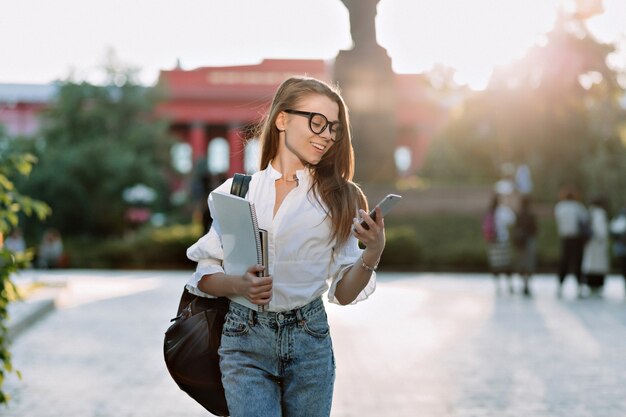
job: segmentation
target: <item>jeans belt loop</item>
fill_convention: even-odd
[[[298,321],[298,325],[300,326],[304,326],[305,322],[305,320],[303,316],[301,308],[297,308],[299,309],[296,309],[296,316]]]

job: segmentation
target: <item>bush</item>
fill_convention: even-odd
[[[421,255],[421,243],[416,232],[412,228],[399,226],[390,228],[386,231],[386,238],[387,240],[385,250],[381,259],[381,266],[390,269],[414,269],[420,265]]]
[[[156,228],[148,227],[136,233],[121,239],[110,239],[99,242],[84,238],[71,240],[67,243],[71,267],[76,268],[138,269],[191,269],[195,265],[186,258],[186,251],[202,234],[202,226],[198,224],[190,224]]]
[[[387,245],[381,262],[387,268],[417,271],[464,271],[483,272],[488,271],[487,258],[487,246],[482,237],[480,216],[472,214],[454,214],[450,213],[432,214],[415,213],[413,214],[389,216],[386,220],[387,234]],[[559,250],[559,243],[554,220],[551,216],[546,215],[539,218],[538,254],[540,271],[555,271]],[[414,260],[409,263],[404,263],[408,253],[414,253]],[[410,242],[409,234],[414,234],[414,243]],[[420,249],[410,249],[408,245],[417,245]],[[404,230],[400,234],[395,230]]]
[[[480,231],[480,216],[469,214],[419,214],[413,214],[389,216],[386,220],[386,248],[381,260],[381,267],[387,270],[422,271],[462,271],[483,272],[488,271],[486,252],[487,248]],[[186,258],[186,251],[202,234],[202,227],[199,223],[156,228],[148,227],[124,238],[99,241],[80,239],[69,240],[66,244],[72,268],[174,269],[193,269],[196,265]],[[554,220],[549,214],[539,218],[538,258],[540,271],[555,271],[559,252],[559,243]]]

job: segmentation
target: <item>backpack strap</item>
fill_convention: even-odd
[[[247,193],[252,176],[239,173],[235,173],[233,177],[233,181],[231,187],[230,193],[234,195],[244,198]]]

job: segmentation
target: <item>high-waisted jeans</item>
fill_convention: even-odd
[[[231,417],[328,417],[330,413],[335,375],[335,366],[329,327],[323,302],[319,298],[302,307],[284,312],[258,312],[233,302],[226,317],[219,351],[223,385]]]

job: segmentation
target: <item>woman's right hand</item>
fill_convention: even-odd
[[[250,301],[252,303],[258,305],[267,305],[270,301],[272,297],[272,285],[273,280],[271,276],[258,277],[257,274],[266,268],[261,265],[254,265],[249,268],[241,278],[240,294]]]

